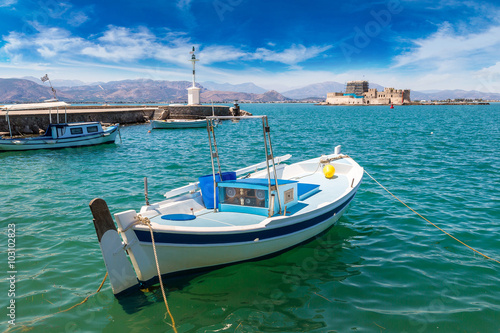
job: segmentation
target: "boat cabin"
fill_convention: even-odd
[[[49,125],[43,137],[52,137],[53,139],[60,138],[68,138],[76,136],[80,137],[83,136],[103,132],[102,125],[98,122],[84,122],[80,123],[67,123],[49,124]]]
[[[236,212],[249,213],[267,216],[273,216],[279,213],[280,208],[276,199],[278,191],[281,198],[283,198],[283,205],[288,208],[294,205],[298,202],[297,191],[297,181],[278,179],[276,183],[275,179],[271,179],[271,196],[269,193],[268,179],[262,178],[256,179],[240,179],[218,182],[219,196],[220,200],[218,207],[220,212]]]

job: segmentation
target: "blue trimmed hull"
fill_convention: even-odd
[[[336,224],[356,195],[354,190],[347,199],[302,216],[290,216],[277,226],[242,232],[199,233],[191,232],[170,232],[154,231],[154,238],[162,275],[169,276],[176,276],[191,273],[189,272],[208,270],[236,263],[268,257],[285,251],[309,240],[324,232]],[[134,229],[134,233],[137,237],[141,250],[152,261],[146,265],[141,259],[141,268],[136,270],[140,282],[145,284],[156,280],[156,271],[150,231]]]
[[[248,232],[239,232],[229,233],[229,232],[214,234],[177,233],[167,232],[154,232],[154,239],[156,244],[196,245],[210,245],[219,244],[234,245],[238,243],[244,243],[253,242],[256,238],[261,241],[289,235],[317,225],[323,223],[344,210],[354,198],[355,192],[343,203],[329,211],[325,212],[318,216],[299,222],[288,225]],[[136,236],[140,242],[151,243],[151,232],[142,230],[135,230]]]
[[[22,151],[27,150],[50,149],[73,148],[75,147],[90,146],[102,144],[109,144],[114,143],[120,127],[117,125],[111,127],[104,131],[93,134],[76,135],[74,136],[54,139],[50,136],[47,135],[29,138],[0,139],[0,151]]]

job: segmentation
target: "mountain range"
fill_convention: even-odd
[[[73,102],[104,102],[108,103],[119,102],[131,103],[160,102],[183,102],[187,100],[187,88],[193,84],[188,81],[173,81],[141,79],[116,81],[88,83],[76,80],[55,80],[51,82],[57,91],[57,97],[62,100]],[[345,84],[331,81],[308,85],[301,88],[285,91],[281,93],[273,90],[269,91],[250,82],[241,84],[219,83],[208,81],[197,85],[201,90],[201,101],[205,103],[212,102],[231,102],[235,100],[242,102],[279,102],[308,100],[323,101],[329,92],[340,92],[345,90]],[[49,84],[33,77],[26,77],[21,79],[0,79],[0,102],[6,103],[19,102],[36,102],[53,97]],[[445,90],[441,91],[411,91],[411,100],[424,100],[469,99],[500,100],[500,93],[488,93],[476,91],[452,90]],[[385,88],[381,85],[370,83],[370,88],[375,88],[381,91]]]

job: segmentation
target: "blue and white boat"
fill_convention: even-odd
[[[23,150],[46,149],[64,148],[96,145],[110,143],[114,143],[119,130],[119,124],[115,124],[107,127],[98,122],[91,122],[59,123],[59,107],[65,107],[65,121],[67,118],[66,108],[69,104],[64,102],[52,101],[51,102],[39,103],[4,105],[1,110],[6,112],[6,118],[9,128],[9,137],[0,139],[0,151],[18,151]],[[49,114],[50,124],[43,135],[28,137],[13,137],[9,116],[9,112],[16,111],[36,110],[39,109],[49,109]],[[52,109],[57,109],[57,123],[52,123]]]
[[[138,211],[130,210],[114,214],[118,228],[114,224],[106,204],[102,199],[94,199],[90,204],[98,237],[114,294],[119,294],[136,285],[155,281],[159,275],[172,276],[260,258],[284,251],[311,239],[334,225],[340,218],[354,198],[363,178],[363,169],[351,158],[340,153],[340,146],[336,146],[334,154],[325,155],[288,165],[284,162],[292,156],[273,157],[273,153],[267,116],[248,116],[240,119],[261,118],[263,128],[266,161],[234,171],[222,172],[218,152],[213,122],[219,119],[230,119],[235,117],[207,117],[210,151],[212,162],[212,174],[200,177],[198,182],[165,193],[166,200],[152,204],[148,203]]]

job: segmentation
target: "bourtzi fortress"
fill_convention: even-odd
[[[368,81],[348,81],[346,87],[346,92],[344,93],[340,92],[328,93],[325,104],[336,105],[400,105],[411,103],[410,94],[410,90],[404,89],[406,90],[390,88],[384,88],[384,92],[378,92],[377,89],[369,89]]]

